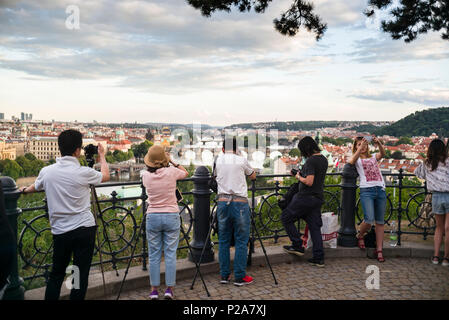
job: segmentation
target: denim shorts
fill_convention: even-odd
[[[368,188],[360,188],[360,201],[363,209],[364,215],[364,222],[368,224],[375,224],[373,223],[384,225],[387,198],[386,193],[384,188],[380,187],[370,187]]]
[[[443,215],[449,213],[449,193],[445,192],[433,192],[432,195],[432,209],[433,213],[440,215]]]

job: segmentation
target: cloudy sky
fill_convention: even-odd
[[[122,122],[126,121],[200,123],[223,125],[240,122],[304,120],[397,120],[413,111],[449,105],[449,41],[443,41],[438,33],[430,33],[409,44],[380,32],[378,19],[368,19],[362,14],[368,0],[315,0],[316,10],[328,24],[328,29],[322,40],[316,42],[314,36],[304,31],[292,38],[283,36],[274,30],[272,21],[290,6],[292,0],[275,0],[264,14],[232,12],[214,14],[212,18],[205,18],[183,0],[118,1],[114,0],[0,0],[0,110],[9,118],[22,112],[33,113],[36,119]],[[74,4],[80,9],[80,28],[71,30],[66,27],[66,7]]]

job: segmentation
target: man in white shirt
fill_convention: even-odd
[[[91,168],[81,166],[78,160],[81,154],[82,146],[82,134],[75,130],[68,130],[61,133],[57,140],[62,157],[57,159],[55,164],[43,168],[34,184],[21,190],[24,194],[45,190],[47,199],[49,218],[54,241],[53,250],[53,267],[49,277],[45,296],[45,300],[58,300],[60,296],[60,290],[66,274],[66,270],[73,255],[73,265],[79,269],[80,281],[80,288],[72,288],[70,300],[84,300],[88,285],[88,278],[95,245],[96,227],[96,221],[91,211],[90,194],[90,186],[109,181],[109,168],[105,158],[105,150],[100,143],[98,147],[101,168],[101,173]]]
[[[219,259],[221,278],[221,284],[228,284],[230,281],[230,245],[233,232],[235,239],[235,257],[234,262],[235,286],[241,286],[253,283],[253,277],[246,275],[247,257],[247,247],[249,239],[251,214],[247,196],[247,186],[246,179],[247,175],[251,180],[256,180],[256,173],[245,158],[237,154],[237,142],[235,137],[232,139],[226,139],[223,148],[223,153],[217,158],[216,165],[216,178],[218,186],[218,202],[217,211],[219,235]]]

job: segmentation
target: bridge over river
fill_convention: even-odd
[[[140,170],[146,169],[146,165],[144,164],[130,163],[118,163],[116,164],[109,164],[110,172],[118,174],[122,173],[127,172],[131,175],[133,175],[137,172],[142,171]],[[97,164],[93,167],[98,171],[100,170],[100,166],[101,165]]]

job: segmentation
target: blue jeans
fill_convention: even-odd
[[[382,225],[384,224],[387,198],[385,190],[381,187],[371,187],[367,188],[360,188],[360,202],[361,202],[364,214],[364,222],[368,224],[374,224],[374,223]]]
[[[162,251],[164,251],[165,269],[165,282],[168,287],[172,287],[176,285],[176,269],[177,251],[179,242],[180,230],[180,218],[179,213],[149,213],[146,218],[146,228],[149,254],[150,276],[151,285],[156,287],[160,286],[160,267],[162,255]]]
[[[236,279],[243,279],[246,275],[246,271],[248,250],[248,246],[250,231],[250,208],[248,203],[240,202],[220,202],[218,204],[217,211],[219,234],[219,256],[220,272],[222,277],[227,277],[231,274],[230,267],[230,246],[232,235],[232,231],[234,232],[235,244],[234,273]]]

